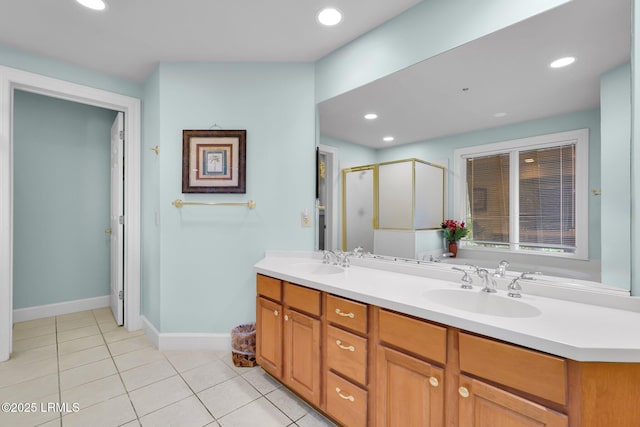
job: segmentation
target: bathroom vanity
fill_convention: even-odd
[[[329,417],[346,426],[569,426],[573,427],[636,426],[640,417],[640,308],[636,298],[611,296],[605,292],[580,290],[573,293],[574,301],[566,300],[571,284],[562,287],[561,299],[527,294],[528,284],[523,282],[523,298],[511,299],[503,289],[492,295],[479,292],[481,286],[461,290],[459,273],[444,265],[407,266],[354,260],[349,268],[323,264],[320,254],[290,253],[270,253],[255,265],[256,285],[257,360],[264,370]]]

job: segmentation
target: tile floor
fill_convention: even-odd
[[[0,403],[4,403],[0,412],[0,426],[86,427],[111,426],[245,426],[257,427],[301,426],[334,426],[330,422],[265,374],[261,368],[238,368],[234,366],[229,352],[201,351],[157,351],[142,331],[130,332],[116,326],[109,308],[104,308],[18,323],[13,326],[13,358],[0,364]]]

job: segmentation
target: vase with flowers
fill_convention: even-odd
[[[457,257],[457,248],[458,250],[457,242],[468,234],[469,230],[465,226],[465,222],[460,222],[453,220],[449,219],[442,222],[441,227],[443,231],[443,238],[447,241],[448,245],[448,251],[451,253],[451,257]]]

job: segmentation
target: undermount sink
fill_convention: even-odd
[[[299,273],[305,273],[312,274],[321,275],[336,274],[341,273],[345,270],[343,268],[336,265],[332,265],[328,264],[308,262],[309,263],[300,263],[292,264],[290,267],[294,270]]]
[[[517,300],[495,294],[486,293],[475,290],[453,289],[437,289],[435,290],[427,291],[425,295],[429,301],[456,309],[481,314],[504,317],[519,318],[535,317],[541,314],[539,309],[527,303]]]

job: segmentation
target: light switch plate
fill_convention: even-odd
[[[312,225],[312,220],[311,215],[307,212],[302,212],[301,215],[301,226],[304,227],[311,227]]]

